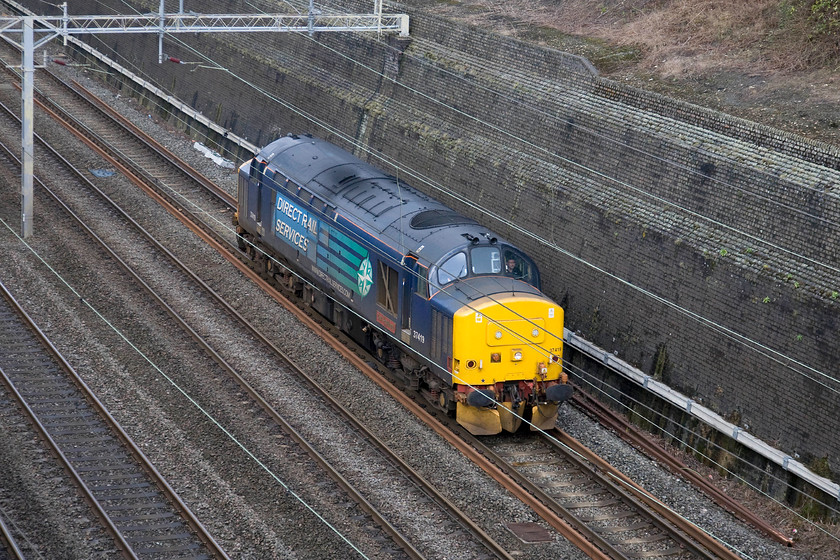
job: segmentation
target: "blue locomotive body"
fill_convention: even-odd
[[[240,248],[254,260],[256,267],[305,297],[316,310],[377,355],[445,410],[457,413],[458,421],[477,434],[517,429],[523,416],[546,425],[556,417],[556,404],[569,396],[570,390],[559,364],[562,353],[562,310],[540,293],[538,268],[522,251],[476,223],[328,142],[308,136],[288,136],[272,142],[240,167],[237,220]],[[503,366],[496,347],[506,335],[507,346],[521,347],[519,358]]]

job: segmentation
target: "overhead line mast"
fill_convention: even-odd
[[[374,9],[372,14],[353,14],[325,15],[314,7],[314,0],[310,0],[308,14],[208,14],[183,13],[183,0],[179,0],[179,13],[165,14],[164,0],[160,0],[158,14],[69,16],[66,1],[61,5],[63,16],[36,16],[0,17],[0,37],[22,50],[22,160],[21,205],[21,234],[25,240],[33,234],[33,168],[34,50],[58,36],[63,37],[65,46],[69,35],[116,34],[159,34],[159,62],[164,62],[163,39],[166,34],[182,33],[255,32],[295,32],[312,34],[316,32],[398,32],[400,36],[409,36],[409,17],[405,14],[382,14],[382,0],[374,0]],[[32,14],[25,7],[11,0],[2,1],[24,13]],[[35,33],[46,34],[36,41]]]

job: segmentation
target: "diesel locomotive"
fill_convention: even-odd
[[[408,386],[422,392],[433,404],[456,417],[457,422],[478,436],[517,431],[526,419],[532,430],[553,427],[559,404],[571,397],[572,391],[562,367],[563,309],[541,293],[538,267],[523,251],[484,227],[333,144],[309,135],[288,135],[269,144],[239,169],[236,229],[239,247],[261,273],[272,276],[399,374]]]

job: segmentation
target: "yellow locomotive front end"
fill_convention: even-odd
[[[495,294],[475,301],[455,314],[453,322],[453,382],[456,392],[456,420],[473,434],[486,435],[517,431],[524,421],[530,422],[530,430],[548,429],[555,425],[559,404],[571,397],[571,388],[562,367],[563,336],[563,309],[553,302],[537,294]]]

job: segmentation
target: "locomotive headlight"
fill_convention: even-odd
[[[511,357],[512,361],[521,361],[523,358],[523,354],[522,350],[518,349],[513,349],[512,352]]]
[[[502,338],[502,336],[503,336],[501,331],[496,331],[495,333],[495,337],[497,340]]]
[[[537,338],[539,335],[539,330],[536,328],[535,327],[532,331],[532,337]]]

